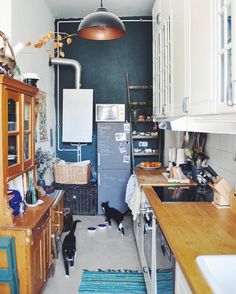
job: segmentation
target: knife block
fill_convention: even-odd
[[[212,189],[214,192],[214,199],[212,203],[214,205],[218,208],[229,208],[231,205],[233,192],[234,190],[232,186],[223,178],[221,178],[217,183],[213,184],[209,183],[209,185]]]

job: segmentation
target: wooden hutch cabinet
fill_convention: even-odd
[[[0,236],[10,236],[15,237],[17,267],[21,294],[40,293],[53,266],[51,250],[51,237],[52,223],[51,219],[54,199],[53,197],[43,197],[44,204],[34,207],[27,207],[24,214],[15,216],[12,215],[12,210],[8,207],[7,189],[9,181],[21,177],[25,192],[28,188],[28,172],[34,173],[34,156],[35,152],[34,139],[35,117],[35,98],[39,89],[8,77],[0,75]],[[10,293],[10,289],[8,284],[0,283],[0,293]],[[7,266],[4,254],[0,250],[0,267]]]

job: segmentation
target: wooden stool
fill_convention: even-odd
[[[11,293],[14,294],[18,294],[19,292],[19,285],[17,271],[16,263],[15,244],[15,239],[11,237],[0,237],[0,250],[5,250],[7,255],[8,267],[9,268],[0,268],[0,282],[7,283],[9,283],[11,288]]]

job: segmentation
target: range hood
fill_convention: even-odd
[[[175,131],[181,131],[200,132],[205,133],[228,134],[236,134],[236,114],[225,114],[223,115],[201,116],[197,117],[193,116],[188,116],[176,118],[166,118],[156,119],[155,121],[159,122],[159,129],[165,129]]]

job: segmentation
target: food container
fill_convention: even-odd
[[[26,73],[24,74],[23,75],[23,79],[24,83],[26,83],[32,86],[37,87],[37,83],[39,79],[39,77],[37,73]]]

